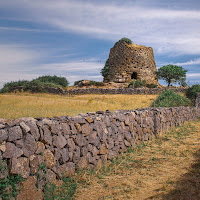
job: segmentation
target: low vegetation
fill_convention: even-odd
[[[187,199],[200,200],[200,194],[199,186],[200,178],[200,161],[199,140],[200,122],[199,120],[195,122],[190,122],[171,131],[165,134],[161,135],[157,138],[147,142],[138,144],[126,152],[121,154],[119,157],[112,160],[104,166],[96,170],[89,170],[79,171],[75,177],[77,181],[77,191],[74,197],[78,200],[107,199],[133,199],[137,200],[148,199]]]
[[[200,85],[198,84],[194,84],[196,85],[193,85],[187,89],[186,93],[187,99],[188,97],[191,101],[193,105],[195,105],[195,101],[197,96],[197,93],[200,93]]]
[[[67,115],[74,116],[80,113],[94,112],[100,110],[104,111],[108,109],[111,111],[122,109],[132,110],[133,109],[149,107],[151,105],[152,101],[156,99],[157,95],[97,95],[93,94],[89,95],[65,96],[56,95],[48,94],[42,94],[18,93],[14,94],[10,93],[11,94],[0,94],[0,118],[8,118],[8,119],[24,117],[46,117],[63,116]]]
[[[143,87],[152,88],[156,88],[157,86],[157,84],[151,83],[147,83],[144,79],[143,81],[137,80],[133,80],[129,83],[128,87],[139,88]]]
[[[0,176],[4,175],[4,179],[3,177],[0,177],[0,199],[7,200],[11,200],[9,199],[15,198],[20,189],[20,185],[24,179],[19,175],[7,174],[8,168],[7,170],[7,165],[4,165],[4,161],[0,161]]]
[[[156,100],[152,103],[152,107],[171,107],[186,106],[190,106],[191,104],[190,100],[184,96],[174,92],[173,90],[165,90],[163,93],[158,96]]]
[[[67,87],[69,83],[65,77],[49,76],[43,76],[39,77],[30,81],[24,80],[21,81],[21,80],[13,82],[9,82],[4,85],[4,86],[0,91],[2,93],[17,91],[31,91],[33,87],[34,89],[34,91],[37,92],[46,92],[46,88],[52,87],[55,88],[63,88]]]

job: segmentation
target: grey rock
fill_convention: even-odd
[[[76,144],[81,147],[86,145],[87,143],[87,141],[85,137],[81,134],[78,134],[72,138],[74,138],[75,145]]]
[[[67,142],[64,136],[60,135],[56,136],[58,135],[54,135],[53,138],[53,145],[58,148],[62,149],[67,143]]]
[[[30,131],[30,127],[28,126],[23,122],[22,122],[19,124],[22,129],[22,130],[24,133],[28,133]]]
[[[14,141],[22,138],[22,131],[20,127],[21,126],[14,126],[16,127],[9,128],[8,131],[8,141]]]
[[[83,135],[88,136],[90,133],[90,128],[88,123],[87,123],[83,125],[82,125],[81,129],[82,127],[82,131]]]
[[[30,170],[31,174],[33,174],[37,173],[39,169],[39,164],[40,166],[43,162],[44,164],[44,157],[40,155],[31,155],[29,158],[30,166]]]
[[[30,173],[29,163],[29,159],[27,158],[22,157],[18,158],[12,158],[12,163],[10,172],[13,174],[19,174],[24,178],[28,178]]]
[[[68,138],[70,139],[67,139],[67,144],[71,151],[75,150],[76,146],[75,148],[75,144],[72,138]]]
[[[67,148],[62,149],[60,150],[61,156],[63,163],[67,162],[69,159],[69,152]]]
[[[68,124],[67,123],[63,123],[61,124],[62,130],[64,135],[68,135],[71,134],[70,128]]]
[[[32,120],[28,120],[30,121],[25,122],[28,127],[30,128],[30,132],[33,137],[34,137],[37,142],[40,137],[40,135],[38,127],[36,124],[36,122]]]
[[[48,126],[46,125],[44,125],[43,128],[43,138],[40,139],[42,139],[42,143],[43,142],[46,144],[52,145],[52,138],[51,133]]]
[[[23,152],[22,150],[18,148],[12,143],[7,142],[5,145],[6,149],[4,153],[3,154],[3,158],[16,158],[20,157],[23,153]]]
[[[56,175],[52,170],[48,169],[47,168],[45,176],[46,180],[47,181],[51,183],[55,181],[56,179]]]
[[[8,136],[8,134],[6,130],[1,129],[0,132],[0,143],[2,143],[2,142],[7,140]]]
[[[28,157],[29,157],[29,156],[34,154],[37,148],[37,144],[34,138],[31,134],[27,133],[24,139],[24,144],[23,151],[25,156]]]

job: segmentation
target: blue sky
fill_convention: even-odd
[[[165,1],[157,0],[100,0],[33,0],[0,0],[0,87],[5,83],[10,81],[25,80],[30,80],[42,75],[54,75],[63,76],[67,78],[72,86],[75,80],[86,79],[101,81],[103,78],[100,73],[109,54],[110,49],[114,43],[123,37],[129,37],[134,43],[153,47],[157,68],[167,64],[176,64],[182,66],[188,70],[187,75],[187,80],[189,84],[200,83],[200,0],[169,0]]]

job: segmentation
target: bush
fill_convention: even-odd
[[[187,89],[186,93],[186,97],[190,99],[193,105],[195,104],[196,96],[197,98],[197,93],[200,93],[200,85],[198,84],[196,84]]]
[[[46,92],[46,89],[49,88],[62,88],[69,84],[67,80],[65,78],[53,76],[45,76],[35,79],[31,80],[33,81],[28,81],[26,80],[6,83],[0,92],[2,93],[11,92],[17,90],[22,91],[30,91],[34,90],[34,92]]]
[[[64,77],[60,77],[53,75],[55,76],[43,76],[39,77],[36,79],[34,79],[34,80],[46,83],[51,83],[62,86],[63,87],[67,87],[69,84],[68,80]]]
[[[190,100],[184,96],[180,96],[182,95],[176,93],[172,90],[165,90],[163,93],[158,96],[156,100],[152,103],[152,107],[171,107],[186,106],[190,106],[191,104]]]
[[[132,87],[137,88],[143,87],[146,81],[133,80],[129,83],[128,87],[134,86]]]
[[[105,63],[104,67],[101,71],[102,76],[104,77],[108,76],[109,72],[109,58],[108,58]]]
[[[120,42],[123,41],[124,41],[128,44],[132,44],[132,41],[128,38],[124,38],[126,37],[122,38],[117,42],[116,41],[115,45]]]
[[[79,84],[80,83],[84,80],[78,80],[80,81],[75,81],[74,84],[74,86],[78,86]]]

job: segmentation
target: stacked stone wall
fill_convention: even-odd
[[[119,110],[112,113],[108,111],[107,112],[99,111],[95,113],[80,114],[75,117],[66,116],[53,118],[24,118],[13,120],[0,120],[0,162],[3,167],[0,174],[0,178],[5,178],[9,173],[14,174],[21,174],[24,179],[30,176],[37,176],[40,172],[40,166],[45,164],[46,168],[45,179],[48,181],[53,181],[57,178],[61,178],[61,176],[68,176],[74,173],[77,168],[83,169],[86,168],[90,169],[96,166],[100,166],[110,160],[118,156],[121,152],[126,151],[127,147],[131,147],[141,142],[150,140],[158,135],[167,131],[174,127],[191,120],[195,120],[200,117],[200,107],[176,107],[172,108],[150,108],[138,110]],[[44,180],[39,180],[38,187],[43,189],[44,184]],[[198,103],[200,99],[200,93],[197,98]],[[8,167],[8,171],[4,170]]]
[[[130,94],[128,95],[137,94],[159,94],[165,91],[165,88],[119,88],[115,89],[109,88],[78,88],[76,89],[72,89],[67,91],[67,94],[71,95],[86,94]],[[185,93],[187,89],[188,88],[175,88],[171,90],[174,90],[176,92],[181,92]]]
[[[132,44],[128,44],[124,41],[120,41],[111,48],[109,56],[109,75],[104,78],[104,82],[114,82],[119,83],[130,82],[132,78],[132,74],[135,73],[135,79],[141,80],[145,80],[150,83],[157,83],[156,79],[155,81],[156,76],[154,72],[157,71],[154,56],[153,50],[151,47],[147,47],[140,45]]]

